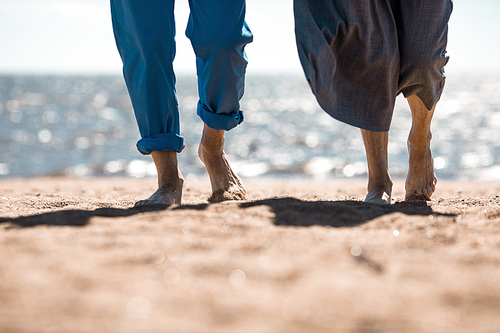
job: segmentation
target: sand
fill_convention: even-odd
[[[155,188],[155,180],[118,178],[71,179],[61,178],[10,179],[0,181],[0,332],[376,332],[500,332],[500,183],[469,183],[441,181],[431,202],[402,203],[403,181],[395,181],[395,204],[386,207],[361,203],[365,193],[365,180],[244,180],[249,196],[246,202],[208,203],[209,183],[207,179],[186,181],[183,206],[145,210],[133,209],[133,203],[148,196]]]

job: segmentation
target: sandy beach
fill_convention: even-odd
[[[80,179],[59,177],[55,178],[10,179],[0,180],[0,332],[356,332],[500,332],[500,183],[484,183],[441,181],[431,202],[402,203],[404,185],[402,180],[395,181],[393,205],[384,207],[362,203],[366,180],[244,180],[249,196],[247,201],[208,204],[209,180],[185,181],[183,206],[132,209],[135,201],[147,197],[155,188],[155,179],[105,178]]]

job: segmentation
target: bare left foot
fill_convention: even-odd
[[[409,163],[409,169],[405,184],[405,201],[418,200],[430,200],[431,195],[434,193],[436,187],[437,179],[435,175],[433,164],[433,159],[430,146],[432,136],[430,128],[435,106],[429,111],[420,99],[415,95],[408,97],[408,102],[412,112],[412,127],[408,139]]]
[[[224,144],[224,135],[225,131],[221,130],[215,130],[209,127],[205,124],[201,141],[199,146],[198,153],[200,159],[205,165],[210,178],[212,190],[212,194],[208,199],[209,202],[219,202],[231,200],[246,200],[246,191],[239,177],[235,174],[230,165],[227,156],[223,150]]]
[[[430,200],[430,198],[434,192],[436,187],[437,179],[435,175],[431,150],[429,145],[427,144],[425,148],[418,149],[412,146],[409,141],[408,145],[409,153],[409,169],[405,184],[405,193],[406,191],[405,199],[406,201],[419,200]]]
[[[377,204],[382,205],[389,205],[391,202],[391,189],[386,189],[386,187],[382,185],[377,185],[370,189],[364,200],[364,202]]]
[[[368,193],[365,198],[364,202],[382,205],[386,205],[391,203],[391,195],[393,183],[389,174],[388,165],[388,132],[377,132],[361,129],[367,159],[369,180],[368,183]]]

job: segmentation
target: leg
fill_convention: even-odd
[[[112,0],[111,4],[113,24],[113,28],[118,49],[123,62],[123,72],[142,139],[136,144],[141,154],[149,154],[153,151],[161,152],[166,150],[179,152],[184,148],[183,138],[179,135],[180,131],[178,104],[175,87],[175,76],[172,65],[175,55],[175,47],[174,0],[157,1],[125,0]]]
[[[389,130],[395,102],[398,83],[399,65],[398,35],[395,27],[391,4],[395,1],[349,0],[324,1],[314,0],[294,0],[295,33],[299,56],[305,75],[320,106],[329,114],[338,120],[363,129],[380,132]]]
[[[390,204],[391,200],[391,193],[393,184],[388,171],[388,132],[375,132],[361,129],[362,136],[364,141],[366,154],[367,158],[369,182],[368,183],[368,193],[365,199],[365,202],[380,204]]]
[[[409,169],[405,185],[405,200],[424,199],[428,200],[434,191],[437,180],[434,173],[433,162],[430,146],[431,135],[430,128],[435,106],[439,100],[443,90],[445,81],[444,68],[448,60],[446,49],[447,44],[448,24],[453,5],[451,0],[424,0],[420,1],[400,0],[399,14],[395,15],[398,27],[401,62],[399,89],[408,100],[412,114],[412,127],[408,138],[409,160]]]
[[[220,0],[216,2],[209,0],[189,0],[191,13],[186,33],[191,42],[196,55],[196,61],[198,80],[198,89],[199,95],[198,114],[205,123],[210,127],[217,130],[229,130],[235,127],[243,121],[243,115],[239,108],[239,101],[242,97],[244,92],[244,83],[247,61],[244,47],[254,39],[244,20],[245,12],[245,0]]]
[[[437,180],[434,171],[432,154],[430,147],[430,142],[432,137],[430,127],[435,108],[428,110],[422,101],[415,95],[408,97],[408,102],[410,106],[412,114],[412,125],[408,139],[409,161],[409,169],[405,184],[405,200],[428,200],[435,190]]]
[[[178,168],[177,159],[177,152],[167,151],[162,152],[154,151],[151,154],[157,169],[158,177],[158,188],[156,192],[151,195],[148,199],[136,202],[135,207],[139,206],[155,204],[169,205],[176,204],[181,204],[182,190],[184,180]]]
[[[135,205],[158,204],[180,204],[181,198],[183,181],[177,166],[176,152],[180,152],[184,146],[183,139],[180,135],[179,113],[175,87],[175,77],[172,65],[175,54],[175,43],[174,4],[173,0],[146,2],[139,0],[111,0],[111,6],[114,32],[117,46],[123,62],[123,72],[134,110],[140,133],[142,138],[137,144],[138,150],[143,154],[152,154],[158,173],[158,180],[159,188],[150,198],[140,201]]]
[[[197,58],[198,87],[200,99],[198,106],[198,114],[205,124],[198,152],[200,158],[205,165],[211,181],[212,193],[208,201],[245,200],[245,190],[240,180],[231,168],[224,150],[224,133],[240,124],[243,120],[243,115],[240,109],[239,101],[243,95],[245,74],[247,62],[244,48],[252,39],[252,34],[244,21],[245,11],[245,0],[221,0],[216,3],[205,0],[189,0],[191,12],[186,34],[190,39]]]
[[[230,166],[227,156],[223,150],[224,146],[224,130],[215,130],[209,127],[205,124],[201,141],[199,146],[198,153],[200,158],[205,165],[210,178],[212,190],[212,194],[207,201],[214,202],[218,202],[230,200],[246,200],[246,192],[239,177],[233,171]]]
[[[448,23],[452,10],[453,4],[451,0],[422,0],[418,1],[406,0],[399,0],[399,10],[394,11],[397,24],[400,55],[400,67],[398,92],[402,92],[406,98],[415,95],[421,100],[428,110],[432,109],[440,99],[444,88],[445,82],[444,68],[449,59],[446,49],[447,45]]]

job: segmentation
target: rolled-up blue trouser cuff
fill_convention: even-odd
[[[174,151],[179,153],[183,150],[184,146],[184,138],[178,134],[168,133],[163,133],[155,135],[145,138],[143,138],[137,142],[137,148],[139,152],[145,155],[149,154],[153,151],[163,152],[164,151]]]
[[[198,104],[197,113],[198,115],[208,127],[217,130],[225,130],[227,131],[235,127],[241,123],[244,119],[243,113],[240,109],[238,112],[232,112],[228,114],[218,114],[211,111],[202,103],[200,101]]]

